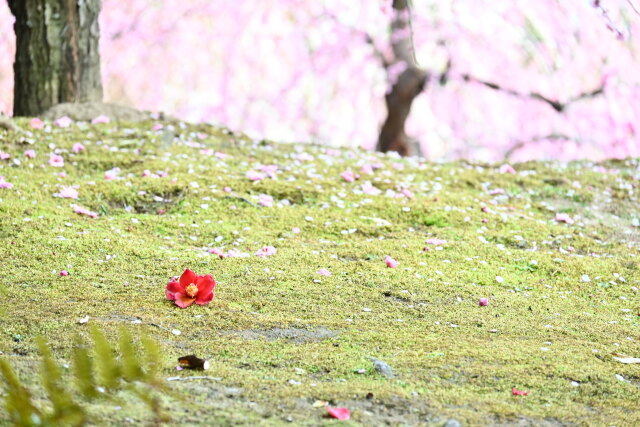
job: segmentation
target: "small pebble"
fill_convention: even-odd
[[[388,378],[392,378],[395,376],[390,365],[378,359],[370,357],[369,359],[373,362],[373,366],[375,370],[384,376]]]

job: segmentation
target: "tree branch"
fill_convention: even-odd
[[[505,160],[509,160],[514,153],[523,148],[529,144],[547,140],[554,141],[570,141],[580,143],[589,142],[564,134],[552,133],[547,135],[539,136],[524,140],[518,140],[505,152],[504,157]]]
[[[513,89],[505,87],[499,84],[476,78],[466,73],[461,75],[462,79],[466,82],[472,82],[480,84],[488,88],[520,98],[525,98],[538,100],[548,104],[558,113],[562,113],[573,103],[585,99],[593,98],[604,93],[605,86],[603,82],[599,87],[592,90],[586,91],[572,97],[563,102],[549,98],[537,92],[531,92],[527,93],[519,92]]]

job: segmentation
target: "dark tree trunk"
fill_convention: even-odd
[[[16,54],[14,65],[14,116],[37,116],[52,106],[64,102],[102,102],[102,87],[100,70],[98,17],[102,0],[9,0],[9,7],[15,18]]]
[[[406,63],[406,68],[400,75],[385,98],[388,112],[387,117],[381,129],[376,150],[384,152],[395,151],[404,156],[420,153],[413,149],[405,132],[405,124],[410,112],[413,100],[424,89],[428,76],[427,72],[419,68],[415,62],[411,37],[392,37],[393,60],[386,68],[401,62]],[[406,34],[410,33],[409,21],[410,15],[408,0],[393,0],[394,17],[391,26],[392,34]]]

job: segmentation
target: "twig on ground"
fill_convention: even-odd
[[[168,376],[167,381],[179,381],[200,380],[204,380],[221,381],[222,379],[221,377],[203,376],[195,376],[181,377],[175,376],[177,377],[169,377]]]

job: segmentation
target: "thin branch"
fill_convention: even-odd
[[[602,16],[606,22],[606,25],[608,29],[616,34],[616,38],[621,41],[625,39],[623,32],[617,28],[613,21],[610,17],[606,9],[601,4],[600,0],[593,0],[593,6],[598,9]]]
[[[382,51],[378,49],[372,36],[367,32],[353,26],[342,23],[336,15],[325,7],[323,17],[328,18],[345,28],[349,30],[353,33],[363,37],[364,40],[372,49],[374,56],[379,59],[384,68],[388,68],[391,64],[385,57]]]
[[[510,88],[505,87],[499,84],[476,78],[468,74],[462,74],[461,76],[464,81],[477,83],[494,90],[508,94],[520,98],[524,98],[535,99],[546,103],[552,107],[556,112],[561,113],[565,111],[570,104],[584,99],[593,98],[604,93],[605,88],[604,83],[592,90],[581,93],[568,99],[567,101],[563,102],[551,99],[537,92],[523,93]]]
[[[408,0],[407,5],[408,17],[408,21],[410,32],[410,38],[411,50],[413,58],[413,61],[416,66],[419,66],[416,55],[416,51],[414,39],[413,16],[411,9],[413,6],[412,0]]]
[[[181,377],[175,376],[177,377],[169,377],[165,379],[168,381],[181,381],[200,380],[204,380],[221,381],[222,379],[221,377],[203,376],[193,376]]]
[[[505,160],[509,160],[514,153],[523,148],[529,144],[544,141],[546,140],[553,141],[575,142],[579,144],[590,143],[592,142],[578,138],[569,136],[569,135],[557,133],[552,133],[547,135],[533,137],[525,140],[518,140],[505,152],[504,157]]]
[[[629,5],[633,10],[636,14],[640,16],[640,12],[636,7],[631,0],[627,0],[627,2]]]

